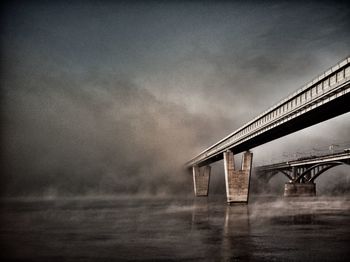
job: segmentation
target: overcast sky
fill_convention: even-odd
[[[211,1],[124,1],[11,1],[1,6],[1,62],[3,166],[2,171],[2,192],[11,195],[146,193],[159,194],[186,192],[191,189],[188,177],[181,172],[182,164],[195,154],[214,143],[336,63],[350,54],[350,10],[344,2],[326,1],[254,1]],[[268,161],[286,151],[290,152],[314,146],[325,146],[330,143],[349,140],[349,113],[342,116],[253,150],[257,163]]]

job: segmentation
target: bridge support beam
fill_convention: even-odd
[[[208,196],[209,190],[210,175],[211,167],[209,166],[205,166],[202,170],[197,166],[193,166],[193,178],[194,190],[195,196]]]
[[[316,196],[316,184],[314,183],[291,183],[287,182],[289,183],[285,183],[284,194],[285,197],[289,197],[306,196]]]
[[[253,154],[247,150],[243,155],[242,166],[241,170],[236,170],[234,162],[234,155],[232,151],[224,152],[225,179],[226,187],[227,203],[247,203],[249,195],[249,188],[251,169]]]

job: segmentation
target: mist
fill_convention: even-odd
[[[192,177],[183,170],[183,164],[192,157],[254,117],[349,54],[350,38],[350,11],[343,2],[310,2],[303,4],[271,1],[267,3],[191,2],[118,2],[102,1],[74,2],[14,1],[1,5],[1,107],[2,141],[1,194],[7,196],[86,195],[107,194],[164,195],[192,194]],[[280,158],[282,153],[292,154],[298,150],[308,150],[316,145],[325,146],[337,142],[348,141],[350,122],[348,114],[253,149],[255,165]],[[213,173],[213,192],[222,192],[223,172],[218,163]]]

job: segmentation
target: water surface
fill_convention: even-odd
[[[9,199],[1,201],[0,250],[1,261],[180,261],[348,261],[350,242],[350,198],[279,199],[268,197],[257,197],[251,201],[249,205],[226,205],[224,198],[220,196],[207,198],[182,198],[176,199],[158,198],[81,198],[44,200],[40,199]]]

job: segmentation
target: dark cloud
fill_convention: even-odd
[[[183,173],[182,164],[191,157],[227,134],[347,55],[350,42],[350,16],[345,4],[324,1],[303,3],[275,2],[262,3],[252,2],[248,3],[174,2],[170,3],[152,2],[75,2],[15,1],[2,6],[1,46],[2,86],[3,193],[25,195],[34,194],[141,193],[153,194],[187,192],[191,190],[190,177]],[[257,163],[262,163],[264,159],[280,152],[298,150],[298,140],[303,146],[329,143],[329,139],[321,133],[308,130],[256,149]],[[348,133],[343,121],[335,121],[330,125],[320,125],[321,130],[333,130],[339,140],[346,139]],[[272,154],[259,154],[263,150]]]
[[[190,114],[180,106],[159,100],[146,90],[140,88],[127,81],[108,81],[99,79],[97,74],[93,81],[86,79],[73,80],[71,75],[62,75],[58,78],[31,75],[31,83],[26,82],[27,79],[16,79],[27,87],[8,89],[5,94],[4,134],[5,172],[8,193],[14,194],[71,193],[168,193],[173,193],[178,190],[183,190],[183,184],[187,181],[182,170],[183,163],[199,149],[199,141],[205,141],[214,133],[223,119],[213,119],[210,125],[204,116]]]

